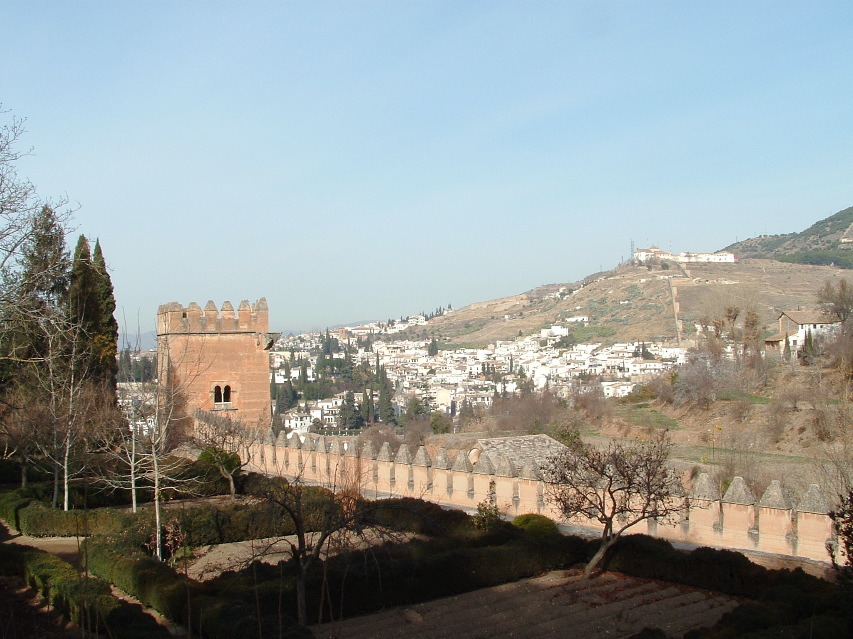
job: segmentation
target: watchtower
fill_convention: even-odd
[[[158,356],[158,381],[165,401],[169,402],[170,420],[185,432],[192,428],[200,411],[216,413],[252,428],[257,427],[268,428],[271,421],[270,369],[268,352],[279,334],[269,333],[268,306],[264,297],[252,305],[242,300],[236,314],[230,302],[225,301],[220,309],[210,300],[203,309],[194,301],[185,307],[175,301],[159,306],[157,322]]]

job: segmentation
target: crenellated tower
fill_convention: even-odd
[[[157,321],[158,355],[158,377],[163,397],[169,400],[172,421],[186,432],[193,427],[195,419],[200,413],[213,413],[240,422],[248,428],[268,428],[271,422],[270,374],[268,351],[279,335],[269,332],[269,313],[266,300],[262,298],[252,305],[244,299],[235,312],[231,302],[225,301],[220,309],[210,300],[203,309],[193,301],[186,307],[174,301],[159,307]]]

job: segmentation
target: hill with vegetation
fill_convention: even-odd
[[[734,264],[705,264],[645,266],[625,263],[610,271],[598,273],[578,282],[542,286],[518,295],[476,303],[431,319],[427,324],[410,329],[405,335],[414,339],[436,338],[443,347],[479,346],[533,334],[554,324],[572,327],[572,339],[578,343],[589,342],[611,343],[638,340],[690,344],[696,333],[696,325],[724,315],[725,309],[734,306],[744,310],[755,310],[761,318],[765,336],[778,332],[777,321],[781,311],[814,306],[816,292],[826,280],[835,281],[849,274],[837,267],[796,264],[767,259],[743,259]]]
[[[850,227],[853,223],[853,206],[817,222],[803,232],[774,235],[764,235],[732,244],[724,249],[733,253],[742,258],[761,258],[774,259],[794,263],[816,265],[831,265],[847,269],[853,268],[853,234]]]

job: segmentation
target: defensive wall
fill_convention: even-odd
[[[353,439],[338,437],[286,437],[283,432],[276,438],[271,431],[250,447],[251,463],[263,472],[327,486],[336,490],[358,490],[367,497],[414,497],[461,509],[472,509],[491,497],[502,511],[511,516],[527,513],[542,514],[559,521],[561,514],[546,498],[546,485],[535,462],[529,460],[520,466],[507,456],[482,453],[474,464],[464,451],[452,456],[446,449],[439,449],[432,458],[422,445],[414,453],[404,444],[394,451],[387,442],[377,451],[368,443],[359,449]],[[753,495],[742,478],[736,476],[723,496],[707,474],[701,474],[689,492],[678,498],[687,500],[688,507],[677,521],[645,521],[631,528],[630,532],[650,534],[670,541],[695,545],[764,552],[829,562],[828,545],[837,547],[831,518],[827,515],[832,505],[818,485],[813,484],[796,500],[790,500],[779,481],[774,480],[760,498]],[[566,523],[600,531],[602,527],[584,517]]]

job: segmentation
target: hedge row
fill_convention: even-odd
[[[27,496],[27,492],[20,490],[4,491],[0,492],[0,518],[16,530],[20,530],[20,526],[18,518],[19,512],[33,501],[33,497]]]
[[[7,575],[17,575],[23,577],[27,583],[49,601],[51,605],[80,626],[99,630],[116,639],[135,639],[168,637],[169,633],[143,612],[140,606],[121,601],[112,595],[107,582],[97,578],[84,578],[68,563],[51,554],[31,547],[12,544],[1,544],[0,549],[0,573]]]
[[[48,507],[37,501],[33,501],[18,511],[17,528],[23,533],[34,537],[53,536],[86,536],[92,534],[112,534],[125,530],[135,522],[136,516],[127,511],[110,508],[102,508],[64,511],[60,509]]]
[[[258,620],[257,610],[245,593],[235,598],[231,592],[224,593],[214,584],[196,582],[177,572],[167,564],[133,550],[133,545],[120,538],[92,538],[86,541],[90,570],[101,578],[112,583],[135,598],[172,620],[184,624],[191,623],[192,627],[208,639],[230,639],[280,637],[287,639],[304,639],[312,637],[310,632],[295,623],[290,617],[277,615],[279,608],[273,609]],[[259,624],[264,634],[259,635]]]

